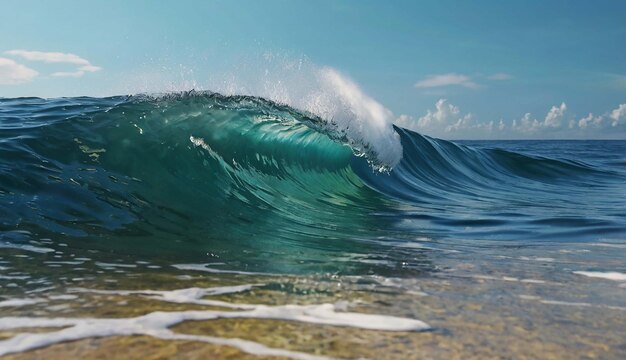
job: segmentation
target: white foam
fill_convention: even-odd
[[[0,275],[0,279],[7,280],[23,280],[28,279],[31,277],[27,275]]]
[[[26,293],[39,293],[54,289],[55,289],[55,286],[47,286],[45,287],[38,288],[31,290],[24,292]],[[45,282],[41,284],[50,284],[50,282]]]
[[[79,265],[84,264],[84,261],[45,261],[42,263],[46,264],[53,265]]]
[[[588,277],[596,278],[600,278],[609,280],[618,281],[626,281],[626,274],[617,272],[601,272],[581,271],[575,271],[572,273]]]
[[[65,304],[61,304],[48,306],[46,308],[47,311],[56,312],[57,312],[69,309],[71,308],[71,305],[66,303]]]
[[[124,296],[133,295],[142,295],[157,300],[175,303],[182,303],[222,307],[237,309],[253,309],[254,305],[228,303],[223,301],[203,299],[206,296],[227,294],[247,291],[261,284],[249,284],[248,285],[230,286],[223,287],[201,288],[194,287],[167,291],[151,290],[99,290],[80,288],[71,288],[67,290],[70,292],[83,292],[110,295],[120,295]]]
[[[378,161],[389,167],[393,167],[401,160],[403,151],[399,136],[392,127],[394,117],[391,111],[364,93],[356,83],[335,69],[329,67],[325,67],[318,71],[319,80],[322,84],[323,92],[317,94],[310,99],[305,109],[320,116],[324,119],[332,120],[339,131],[346,134],[352,145],[361,151],[368,152],[361,145],[371,146]]]
[[[247,304],[238,304],[221,301],[202,299],[206,296],[217,295],[247,291],[263,284],[248,284],[244,285],[206,288],[189,288],[170,290],[96,290],[80,288],[70,289],[75,292],[87,292],[101,294],[130,295],[144,295],[152,299],[169,302],[217,306],[248,310],[244,312],[225,312],[219,317],[246,317],[291,320],[321,324],[356,327],[366,329],[393,331],[408,331],[429,329],[428,325],[418,320],[388,316],[343,312],[338,313],[334,310],[345,308],[345,303],[312,305],[286,305],[274,306]]]
[[[209,264],[175,264],[171,266],[180,270],[186,270],[199,271],[211,273],[229,274],[248,275],[273,275],[269,273],[250,272],[231,270],[225,270],[208,267]]]
[[[555,260],[554,258],[544,257],[530,257],[522,256],[518,258],[521,260],[530,261],[549,262],[554,262]]]
[[[602,308],[621,311],[626,311],[626,308],[624,307],[602,304],[596,304],[584,302],[574,302],[564,301],[558,300],[544,299],[538,296],[524,295],[519,295],[519,297],[525,300],[532,300],[537,301],[543,304],[552,305],[564,306],[592,308]]]
[[[0,342],[0,356],[12,353],[25,351],[61,342],[96,337],[144,335],[163,339],[200,341],[214,344],[232,346],[250,354],[272,356],[282,356],[298,359],[326,359],[322,357],[288,350],[271,348],[255,342],[238,339],[226,339],[207,336],[179,334],[168,329],[173,325],[190,320],[211,320],[221,318],[248,318],[296,321],[317,324],[352,327],[364,329],[387,331],[420,331],[430,329],[429,325],[419,320],[390,316],[345,312],[345,302],[335,304],[303,305],[282,305],[278,306],[229,304],[239,311],[216,311],[210,310],[196,311],[154,312],[141,316],[130,318],[102,319],[92,318],[56,318],[10,317],[0,318],[0,330],[39,327],[67,327],[56,331],[41,333],[23,333]],[[191,288],[168,291],[146,290],[133,291],[129,290],[106,291],[102,290],[75,289],[75,291],[85,291],[102,294],[141,295],[164,301],[204,304],[203,296],[246,291],[258,285],[241,285],[236,286],[209,288]]]
[[[238,313],[232,312],[224,314],[224,317],[248,317],[281,320],[288,320],[319,324],[352,327],[363,329],[386,331],[422,331],[430,328],[430,326],[420,320],[382,315],[366,314],[350,312],[337,312],[337,307],[341,307],[341,304],[322,304],[318,305],[293,305],[273,306],[257,305],[255,309],[246,313]]]
[[[520,282],[527,283],[541,284],[545,284],[546,282],[544,280],[532,279],[521,279]]]
[[[113,268],[117,267],[122,268],[135,268],[138,266],[134,264],[110,263],[100,262],[96,262],[95,264],[100,267],[105,268]]]
[[[25,298],[21,299],[17,298],[15,299],[11,299],[0,301],[0,307],[17,307],[31,305],[44,302],[47,300],[35,298]]]
[[[626,244],[608,243],[594,243],[596,244],[591,244],[591,246],[605,247],[616,248],[621,248],[626,249]]]
[[[0,319],[0,329],[9,329],[29,327],[68,327],[57,331],[42,333],[23,333],[6,340],[0,342],[0,356],[39,348],[58,343],[96,337],[143,335],[168,340],[190,340],[235,347],[244,352],[257,355],[274,356],[282,356],[296,359],[309,360],[326,359],[328,358],[289,350],[271,348],[255,342],[238,339],[227,339],[208,336],[179,334],[167,329],[173,325],[188,320],[209,320],[217,318],[212,312],[155,312],[135,318],[104,319],[85,318],[81,319],[61,318],[43,318],[17,317]]]
[[[54,252],[54,249],[47,248],[34,246],[33,245],[23,244],[15,244],[8,242],[0,242],[0,248],[11,248],[28,251],[38,253],[45,253]]]
[[[54,295],[48,296],[48,299],[53,300],[73,300],[79,298],[75,295],[63,294],[59,295]]]
[[[520,279],[520,278],[504,276],[502,277],[497,277],[493,276],[476,274],[477,275],[470,275],[469,277],[471,278],[483,280],[494,280],[499,281],[516,282],[536,284],[547,284],[547,282],[543,280],[537,279],[532,279],[526,278]]]

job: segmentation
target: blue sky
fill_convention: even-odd
[[[49,97],[87,95],[98,96],[189,88],[211,89],[216,79],[228,74],[254,77],[252,69],[265,67],[263,54],[272,53],[336,69],[358,83],[364,91],[395,113],[397,123],[437,137],[452,138],[626,138],[626,2],[622,1],[393,1],[168,1],[54,1],[4,0],[0,7],[0,97],[34,96]]]

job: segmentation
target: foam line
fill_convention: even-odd
[[[193,304],[224,307],[234,309],[249,310],[244,312],[227,312],[221,313],[220,317],[230,318],[245,317],[296,321],[328,325],[345,326],[384,331],[412,331],[417,330],[416,326],[423,330],[430,327],[426,324],[417,320],[396,317],[335,311],[345,307],[343,303],[332,304],[308,305],[288,305],[272,306],[248,304],[235,304],[222,301],[201,299],[206,296],[246,291],[258,285],[242,285],[236,286],[209,288],[190,288],[167,291],[147,290],[130,291],[126,290],[94,290],[78,288],[73,291],[103,294],[130,295],[134,294],[147,296],[151,299],[168,302]]]
[[[9,317],[0,319],[0,330],[21,328],[44,327],[68,327],[60,330],[46,333],[23,333],[0,342],[0,356],[39,348],[62,342],[98,337],[143,335],[166,339],[191,339],[184,335],[174,333],[167,328],[184,321],[195,320],[212,320],[220,318],[253,318],[295,321],[317,324],[354,327],[363,329],[387,331],[422,331],[431,328],[425,323],[418,320],[388,316],[343,312],[337,312],[334,304],[269,306],[257,305],[255,309],[248,311],[200,311],[154,312],[139,317],[112,319],[80,318],[53,318]],[[310,359],[309,355],[273,349],[257,344],[237,339],[220,339],[220,344],[234,346],[245,352],[263,355],[287,356],[299,359]],[[215,343],[215,338],[207,337],[198,337],[192,339]],[[256,353],[260,348],[263,352]]]
[[[606,247],[615,248],[619,248],[626,249],[626,244],[608,243],[596,243],[594,244],[590,244],[591,246]]]
[[[123,268],[135,268],[138,266],[134,264],[109,263],[101,262],[96,262],[95,264],[100,267],[107,268],[116,268],[114,267]]]
[[[199,271],[211,273],[226,274],[249,275],[275,275],[275,274],[255,272],[248,272],[232,270],[225,270],[208,267],[209,264],[175,264],[171,266],[180,270],[186,270]]]
[[[247,353],[263,356],[279,356],[302,360],[320,360],[331,359],[327,357],[312,355],[304,353],[281,349],[271,348],[256,342],[235,338],[230,338],[230,339],[196,335],[178,334],[170,331],[169,334],[163,334],[162,339],[199,341],[219,345],[231,346],[239,349]]]
[[[483,280],[492,280],[512,282],[516,282],[536,284],[546,284],[547,282],[543,280],[537,279],[532,279],[526,278],[522,279],[514,277],[505,276],[501,277],[497,277],[493,276],[476,274],[477,275],[461,276],[459,277],[466,277]]]
[[[552,305],[566,306],[579,307],[587,307],[602,308],[621,311],[626,311],[626,307],[617,306],[602,304],[594,304],[586,302],[573,302],[557,300],[545,299],[537,296],[521,295],[519,297],[526,300],[532,300],[537,301],[543,304]]]
[[[396,317],[345,312],[336,312],[336,310],[345,308],[344,303],[312,305],[288,305],[272,306],[248,304],[235,304],[221,301],[201,299],[205,296],[247,291],[257,285],[241,285],[237,286],[210,288],[190,288],[167,291],[147,290],[132,291],[126,290],[109,290],[71,289],[75,291],[102,294],[131,295],[135,294],[147,296],[151,299],[168,302],[216,306],[247,310],[243,312],[222,312],[218,317],[232,318],[245,317],[296,321],[328,325],[345,326],[384,331],[412,331],[417,330],[416,326],[423,330],[430,327],[422,322],[417,326],[416,320]]]
[[[625,273],[613,272],[603,272],[581,271],[574,271],[573,273],[575,274],[593,278],[599,278],[616,281],[626,281],[626,275]]]
[[[11,299],[0,301],[0,307],[17,307],[36,304],[39,303],[45,302],[47,301],[43,299],[31,298],[25,298],[23,299]]]
[[[277,356],[283,356],[295,359],[310,360],[326,359],[328,358],[288,350],[271,348],[255,342],[239,339],[229,339],[206,336],[182,334],[177,334],[167,328],[185,320],[208,320],[216,318],[212,312],[175,312],[169,313],[155,312],[140,317],[120,319],[95,319],[91,318],[77,319],[48,319],[21,317],[0,319],[0,329],[5,329],[31,327],[69,327],[57,331],[45,333],[23,333],[6,340],[0,342],[0,356],[8,354],[36,349],[63,342],[99,337],[143,335],[166,340],[190,340],[235,347],[244,352],[256,355]]]
[[[54,249],[47,248],[34,246],[33,245],[23,244],[15,244],[7,242],[0,242],[0,248],[10,248],[33,252],[38,253],[45,253],[54,252]]]
[[[216,303],[238,311],[218,311],[210,310],[165,312],[159,311],[132,318],[99,319],[95,318],[57,318],[11,317],[0,318],[0,330],[40,327],[66,327],[57,331],[45,333],[23,333],[0,342],[0,356],[39,348],[62,342],[97,337],[143,335],[164,339],[201,341],[215,344],[232,346],[250,354],[290,357],[296,359],[324,359],[313,355],[280,349],[270,348],[254,342],[238,339],[227,339],[174,333],[168,328],[181,322],[193,320],[212,320],[220,318],[241,318],[268,319],[303,322],[314,324],[351,327],[363,329],[385,331],[421,331],[430,329],[429,325],[419,320],[392,316],[346,312],[345,303],[310,305],[297,305],[291,304],[278,306],[233,304],[224,302]],[[246,291],[258,285],[242,285],[236,286],[209,288],[192,288],[167,291],[145,290],[133,291],[127,290],[111,291],[103,290],[73,289],[79,292],[90,292],[99,294],[142,295],[161,301],[207,305],[215,306],[216,302],[201,298],[207,296]]]
[[[162,301],[176,303],[182,303],[202,305],[223,307],[235,309],[253,309],[255,305],[239,304],[235,304],[217,300],[213,300],[201,299],[206,296],[227,294],[247,291],[254,287],[263,285],[261,284],[250,284],[246,285],[219,287],[205,288],[187,288],[168,291],[148,290],[99,290],[79,288],[72,288],[67,290],[71,292],[77,292],[126,296],[131,295],[143,295],[152,299]]]

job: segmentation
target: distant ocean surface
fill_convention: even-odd
[[[626,141],[444,141],[396,127],[384,136],[358,122],[344,123],[257,97],[192,92],[153,96],[0,99],[0,312],[0,330],[9,331],[20,326],[79,328],[85,316],[125,318],[124,329],[137,326],[136,312],[94,315],[84,308],[118,309],[129,298],[220,307],[220,303],[206,303],[206,295],[241,296],[258,287],[245,301],[276,305],[311,303],[335,304],[333,309],[313,308],[290,318],[289,311],[239,307],[238,312],[253,311],[242,318],[266,318],[370,329],[374,332],[409,331],[415,337],[406,343],[429,348],[424,339],[443,336],[452,343],[477,335],[448,314],[466,314],[473,323],[500,322],[508,316],[526,322],[580,318],[582,310],[608,317],[601,325],[560,328],[555,324],[536,330],[554,349],[500,348],[497,341],[526,341],[512,329],[487,330],[485,356],[531,356],[546,351],[572,351],[577,345],[608,359],[624,353],[624,330],[615,319],[626,317]],[[211,338],[245,338],[276,350],[265,353],[244,342],[229,345],[245,353],[305,358],[314,353],[297,345],[291,354],[280,345],[240,333],[193,339],[175,334],[169,326],[189,320],[211,320],[212,316],[187,313],[176,308],[169,319],[153,329],[159,339],[219,343]],[[138,330],[126,333],[99,323],[81,337],[65,329],[54,336],[18,335],[0,341],[0,354],[17,353],[81,338],[145,334]],[[562,343],[558,332],[598,336],[612,332],[604,350],[594,347],[593,342]],[[370,301],[372,308],[350,310],[373,318],[344,320],[340,299]],[[433,356],[472,355],[470,346]],[[195,295],[167,292],[182,287],[206,290]],[[354,357],[328,349],[317,356]],[[544,309],[552,307],[571,312],[556,314]],[[481,304],[469,310],[458,310],[471,304]],[[401,359],[411,347],[396,353]],[[257,292],[283,294],[264,297]]]

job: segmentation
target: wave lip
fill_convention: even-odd
[[[389,171],[401,161],[403,153],[400,137],[393,128],[393,116],[392,112],[376,101],[362,92],[360,88],[355,83],[332,68],[323,68],[319,73],[320,80],[325,88],[325,92],[312,99],[307,109],[319,115],[334,130],[330,133],[332,138],[346,139],[349,144],[358,154],[366,155],[370,163],[379,171]],[[329,97],[337,100],[329,101]],[[337,132],[343,136],[337,137]]]

